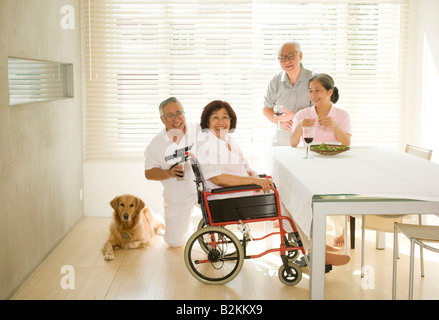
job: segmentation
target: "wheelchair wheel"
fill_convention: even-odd
[[[293,262],[297,260],[300,255],[300,250],[296,250],[294,251],[287,251],[286,258],[287,256],[288,261]]]
[[[232,280],[241,271],[244,261],[244,254],[242,246],[240,242],[232,232],[224,228],[218,227],[204,227],[193,234],[188,241],[185,247],[184,256],[186,266],[191,274],[198,280],[207,284],[223,284]]]
[[[240,240],[240,236],[242,233],[238,228],[236,224],[230,224],[220,228],[224,228],[232,232],[242,244],[243,242],[241,238]],[[203,228],[208,227],[208,225],[206,225],[203,218],[202,217],[197,227],[197,231]],[[199,238],[200,245],[207,253],[207,247],[202,238]],[[246,239],[246,247],[248,246],[249,242],[250,241],[248,237]]]
[[[300,254],[300,250],[288,251],[288,248],[286,256],[289,262],[293,262],[295,261],[299,258]],[[291,238],[291,234],[288,235],[288,236],[284,238],[287,245],[287,246],[298,247],[298,244]]]
[[[283,264],[280,267],[278,272],[278,276],[281,282],[286,285],[291,286],[293,286],[297,284],[301,281],[302,277],[302,272],[300,268],[300,267],[293,263],[289,262],[288,264],[289,266],[289,270],[287,270]]]

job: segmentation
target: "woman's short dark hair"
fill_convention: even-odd
[[[332,77],[327,74],[322,73],[314,75],[309,81],[309,85],[312,81],[316,80],[320,82],[323,87],[327,90],[333,89],[333,93],[331,97],[331,102],[335,104],[339,99],[339,91],[337,87],[335,87],[334,81]]]
[[[223,108],[224,108],[228,111],[227,112],[231,119],[230,126],[230,130],[235,129],[236,127],[237,122],[237,118],[236,114],[230,104],[224,101],[218,100],[214,100],[205,106],[202,113],[200,123],[201,129],[205,129],[208,128],[209,120],[210,117],[212,113]]]

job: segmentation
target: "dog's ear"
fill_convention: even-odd
[[[139,211],[145,207],[145,203],[138,197],[137,198],[137,208]]]
[[[118,204],[119,196],[117,196],[112,200],[111,200],[110,204],[112,208],[116,210],[118,208]]]

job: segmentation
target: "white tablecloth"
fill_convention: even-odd
[[[314,195],[342,195],[353,194],[365,196],[404,199],[439,201],[439,165],[402,152],[376,147],[358,147],[354,146],[348,151],[337,155],[325,156],[312,152],[313,159],[309,160],[303,159],[305,152],[304,148],[272,147],[272,164],[271,174],[279,190],[280,198],[297,223],[309,238],[311,232],[312,216],[312,199]]]

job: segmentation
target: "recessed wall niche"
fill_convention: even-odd
[[[48,61],[24,59],[13,57],[8,57],[8,74],[9,96],[9,106],[15,106],[25,104],[69,98],[73,98],[73,64]]]

